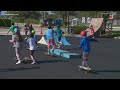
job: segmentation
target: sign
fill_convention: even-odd
[[[85,17],[82,17],[82,23],[85,23]]]

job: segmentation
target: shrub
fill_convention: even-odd
[[[0,26],[6,27],[10,27],[11,25],[11,20],[9,19],[0,19]]]
[[[25,19],[24,22],[26,23],[30,23],[39,24],[39,20],[29,19]]]
[[[33,20],[34,25],[35,24],[39,24],[41,22],[38,20]]]
[[[85,30],[89,27],[85,26],[81,25],[83,26],[74,26],[72,27],[74,35],[75,34],[81,34],[79,33],[83,30]]]

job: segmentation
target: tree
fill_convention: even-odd
[[[14,17],[12,18],[17,17],[24,19],[38,19],[42,16],[40,12],[38,11],[10,11],[7,13],[12,14],[10,13],[15,14],[19,14],[19,16],[12,16]]]

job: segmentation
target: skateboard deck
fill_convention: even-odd
[[[80,69],[88,72],[93,71],[91,70],[90,70],[82,68],[82,66],[78,66]]]
[[[91,69],[91,70],[84,69],[80,66],[77,66],[80,68],[78,69],[84,71],[84,73],[87,73],[98,74],[97,72]]]

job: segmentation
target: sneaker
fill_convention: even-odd
[[[57,48],[60,49],[59,45]]]
[[[27,38],[28,37],[25,37],[25,41]]]
[[[49,53],[46,55],[51,56]]]
[[[20,59],[16,64],[20,64],[21,63]]]
[[[12,40],[9,40],[9,42],[12,42]]]
[[[15,47],[15,45],[12,46]]]
[[[30,64],[35,64],[37,62],[34,61]]]

